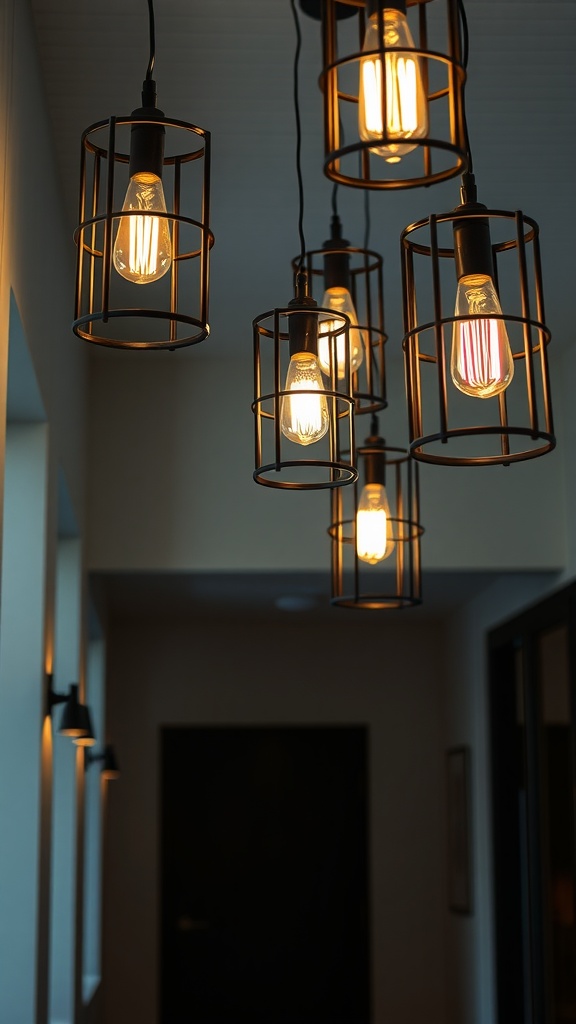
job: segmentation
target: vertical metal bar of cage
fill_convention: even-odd
[[[422,3],[418,5],[419,31],[419,49],[422,51],[428,51],[428,41],[426,4]],[[426,97],[427,108],[428,112],[428,124],[430,125],[429,74],[428,58],[420,58],[420,63],[422,68],[423,86]],[[422,146],[423,156],[424,175],[428,177],[432,172],[431,150],[429,145],[425,144]]]
[[[368,146],[362,146],[361,151],[361,176],[365,182],[371,181],[370,164],[370,152]],[[357,52],[362,52],[366,30],[365,15],[366,8],[364,6],[359,9],[358,28],[358,41]],[[360,97],[358,93],[357,104],[359,107]],[[360,67],[358,67],[359,75],[358,79],[360,82]]]
[[[91,246],[89,280],[89,310],[92,315],[94,308],[94,294],[95,278],[96,256],[97,226],[95,221],[98,211],[98,199],[100,184],[100,153],[96,152],[94,160],[94,169],[92,186],[92,193],[91,216],[93,220],[91,231]],[[91,318],[87,325],[87,332],[92,334],[93,330],[93,321]]]
[[[430,251],[432,264],[434,315],[434,329],[438,379],[438,389],[441,441],[446,444],[448,427],[447,420],[447,397],[446,364],[444,345],[444,326],[441,322],[442,318],[442,302],[439,266],[439,259],[436,215],[432,214],[430,218]]]
[[[508,422],[506,392],[502,391],[498,396],[499,415],[500,425],[503,427],[508,427],[509,421]],[[493,281],[497,295],[500,295],[498,263],[498,246],[492,245],[492,253]],[[506,431],[500,435],[501,453],[506,456],[510,454],[510,439],[508,433]],[[509,463],[504,464],[509,466]]]
[[[273,329],[274,341],[274,410],[273,414],[275,467],[276,472],[280,472],[281,454],[281,430],[282,400],[279,394],[282,389],[281,378],[280,328],[280,312],[277,307],[274,311]]]
[[[201,219],[202,217],[202,239],[200,271],[201,313],[201,322],[209,329],[208,323],[209,309],[209,274],[210,252],[210,231],[209,227],[210,209],[210,183],[211,161],[211,137],[210,132],[206,131],[203,136],[204,140],[204,164],[203,187]]]
[[[460,29],[460,16],[456,0],[447,0],[449,61],[448,68],[448,104],[450,128],[450,137],[453,144],[462,146],[464,136],[463,113],[461,101],[461,91],[459,87],[459,71],[457,66],[462,64]]]
[[[330,399],[329,432],[329,459],[331,464],[340,460],[338,405],[338,400],[335,396],[338,386],[337,336],[333,328],[337,321],[332,321],[328,342],[330,374],[330,388],[332,392]],[[349,333],[345,328],[344,342],[344,381],[348,383],[348,394],[350,383],[350,361]],[[330,479],[333,483],[337,479],[336,475],[337,471],[333,464],[330,470]]]
[[[402,464],[399,460],[395,466],[396,511],[396,515],[398,522],[398,531],[396,545],[396,590],[399,597],[403,594],[404,584],[405,546],[406,542],[404,535],[405,524],[404,523],[404,508],[402,478]]]
[[[177,319],[179,275],[180,270],[179,247],[180,221],[174,218],[173,225],[173,248],[170,287],[170,311],[172,315],[170,322],[170,341],[177,341]],[[181,159],[176,157],[174,163],[173,202],[173,212],[177,218],[181,214],[180,199],[181,177]]]
[[[414,523],[414,535],[410,543],[410,595],[412,600],[421,600],[421,586],[420,543],[420,500],[419,477],[419,467],[412,459],[408,461],[409,505],[411,509],[411,518]]]
[[[412,249],[408,240],[404,238],[402,243],[401,252],[402,283],[404,302],[404,331],[406,338],[405,360],[406,386],[408,401],[408,410],[410,442],[422,436],[421,409],[420,399],[419,376],[417,369],[418,358],[415,349],[418,335],[409,333],[416,327],[416,316],[414,294],[414,270]]]
[[[530,305],[524,236],[524,219],[520,210],[515,213],[521,293],[521,306],[522,310],[526,373],[528,396],[529,415],[534,441],[537,437],[538,431],[538,413],[534,374],[530,318]]]
[[[260,339],[260,331],[258,323],[254,321],[253,328],[254,356],[254,398],[255,428],[255,467],[258,471],[262,464],[262,414],[261,397],[262,393],[261,386],[261,362]]]
[[[377,303],[378,307],[378,353],[379,361],[378,365],[380,370],[379,379],[380,396],[385,406],[387,403],[387,381],[385,359],[385,327],[383,269],[383,261],[379,256],[377,260],[376,271]]]
[[[83,281],[84,255],[84,230],[83,225],[85,217],[86,193],[86,141],[84,135],[82,141],[81,148],[80,175],[79,216],[78,220],[79,228],[79,232],[77,245],[78,249],[77,264],[76,287],[75,319],[79,319],[82,315]]]
[[[385,35],[384,12],[384,3],[379,3],[377,9],[378,41],[378,47],[381,70],[380,75],[381,83],[380,87],[381,99],[382,135],[382,141],[386,146],[391,141],[388,135],[387,118],[388,107],[387,106],[387,97],[388,91],[386,69],[386,57],[387,49]]]
[[[341,492],[341,488],[332,488],[330,493],[331,523],[330,541],[331,545],[331,589],[332,597],[341,596],[342,586],[342,544],[341,535],[342,531],[341,520],[339,509],[342,499]]]
[[[107,177],[105,222],[104,227],[103,261],[102,274],[102,323],[108,323],[111,266],[112,262],[112,219],[114,192],[115,139],[116,118],[112,116],[109,122],[109,133],[108,156],[109,161]]]
[[[335,0],[322,0],[322,27],[324,82],[324,124],[325,150],[328,155],[337,151],[339,147],[339,112],[337,71],[333,66],[336,59],[336,52],[337,48]],[[334,171],[339,171],[339,159],[334,161]]]
[[[352,531],[351,529],[352,541],[354,593],[354,602],[358,603],[360,595],[360,561],[357,550],[357,512],[360,495],[360,489],[356,482],[353,487]]]
[[[540,344],[540,357],[543,393],[543,400],[546,431],[552,435],[554,432],[548,364],[547,343],[544,329],[539,328]],[[535,225],[533,243],[533,260],[536,313],[537,319],[540,324],[545,325],[544,300],[542,286],[542,271],[538,228]]]

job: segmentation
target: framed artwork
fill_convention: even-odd
[[[447,750],[447,856],[448,904],[451,911],[464,914],[471,914],[473,909],[472,890],[471,802],[470,797],[470,749],[466,746],[458,746]]]

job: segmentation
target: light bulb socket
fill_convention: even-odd
[[[470,275],[485,275],[493,279],[494,273],[492,251],[489,222],[487,218],[478,217],[470,217],[454,221],[453,230],[455,267],[457,280]],[[482,204],[469,203],[458,207],[458,210],[473,212],[487,208]]]
[[[296,308],[299,312],[291,313],[288,319],[289,345],[290,357],[301,352],[309,352],[314,355],[318,355],[318,316],[311,311],[317,309],[317,304],[308,291],[308,274],[301,269],[296,273],[295,288],[296,295],[288,304],[290,309]]]
[[[135,118],[141,118],[143,123],[133,123],[131,130],[129,172],[130,179],[139,173],[151,173],[161,179],[164,159],[165,133],[165,128],[160,122],[164,115],[155,105],[151,104],[133,110],[131,116]],[[158,123],[149,124],[150,118]]]
[[[389,9],[396,10],[405,15],[407,7],[406,0],[366,0],[366,12],[368,17],[371,17],[378,13],[379,10]]]
[[[325,290],[336,287],[341,287],[351,292],[350,255],[347,251],[350,242],[342,237],[342,229],[340,219],[337,214],[334,214],[331,221],[331,238],[323,242],[323,249],[331,250],[323,256],[324,272],[324,286]]]
[[[385,487],[386,463],[385,441],[382,437],[375,435],[371,435],[365,440],[365,445],[368,450],[363,454],[364,481],[364,485],[379,484]]]

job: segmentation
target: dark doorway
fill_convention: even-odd
[[[502,1024],[576,1024],[576,859],[574,798],[576,788],[576,587],[568,587],[490,634],[490,698],[491,712],[498,1020]]]
[[[161,1024],[368,1024],[370,1018],[369,975],[367,734],[363,727],[268,727],[190,728],[162,729],[162,933]]]

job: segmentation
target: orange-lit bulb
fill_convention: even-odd
[[[166,205],[161,178],[149,172],[137,172],[130,180],[122,210],[142,212],[121,218],[115,241],[113,255],[114,267],[121,276],[134,284],[147,284],[159,279],[170,270],[172,259],[172,250],[169,221],[166,217],[157,217],[153,213],[166,213]]]
[[[291,393],[281,399],[281,431],[289,440],[305,446],[317,442],[327,433],[329,425],[329,414],[320,367],[315,355],[309,352],[298,352],[291,357],[284,390]]]
[[[356,549],[358,558],[373,565],[387,558],[392,552],[395,545],[389,505],[385,485],[377,483],[371,483],[364,486],[358,506],[356,517]]]
[[[512,380],[514,369],[513,358],[504,320],[491,318],[489,314],[502,314],[501,306],[491,277],[484,274],[462,276],[458,286],[454,316],[474,315],[474,319],[454,322],[451,359],[451,373],[454,384],[463,393],[474,397],[487,398],[497,395],[506,389]]]
[[[381,143],[383,132],[392,142],[371,147],[371,152],[383,156],[387,162],[396,163],[416,146],[409,140],[424,138],[428,132],[428,120],[427,99],[422,78],[421,59],[413,52],[414,44],[405,14],[398,10],[386,8],[383,12],[384,48],[399,48],[385,54],[385,115],[383,109],[382,59],[376,52],[361,58],[358,112],[360,137],[363,141]],[[369,18],[363,46],[363,53],[379,50],[379,16],[375,13]]]
[[[335,286],[326,290],[322,302],[322,306],[347,315],[350,321],[349,338],[349,352],[350,372],[354,373],[363,362],[364,354],[364,340],[363,333],[358,327],[358,318],[349,290],[343,287]],[[330,374],[330,346],[327,332],[335,329],[338,325],[336,321],[326,320],[319,324],[318,347],[318,357],[321,368],[325,374]],[[336,336],[337,377],[341,379],[345,376],[346,364],[346,333],[343,331]]]

